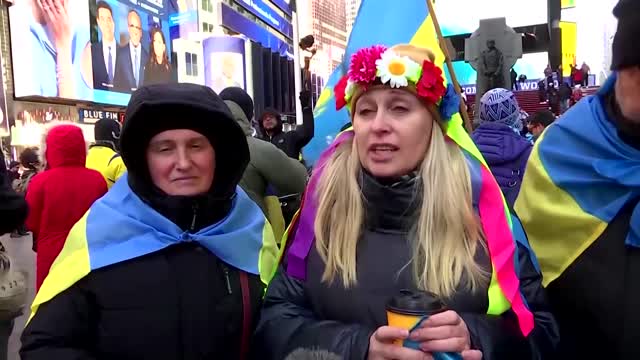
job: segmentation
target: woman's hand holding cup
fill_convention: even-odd
[[[404,329],[387,326],[379,327],[370,338],[370,342],[367,360],[432,360],[433,358],[428,354],[424,352],[395,345],[394,342],[399,339],[403,340],[408,338],[409,334],[408,330]]]
[[[482,360],[482,353],[477,350],[471,350],[470,334],[466,325],[462,318],[454,311],[446,311],[444,312],[432,315],[429,318],[422,322],[420,326],[410,334],[409,338],[414,341],[420,342],[420,348],[426,352],[443,352],[460,353],[464,360]]]

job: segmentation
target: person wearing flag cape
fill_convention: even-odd
[[[436,353],[455,352],[465,360],[547,359],[553,353],[558,340],[558,331],[545,299],[540,276],[534,265],[535,257],[529,252],[522,229],[507,207],[496,181],[462,125],[458,112],[460,99],[451,85],[445,86],[443,74],[431,50],[410,45],[398,45],[388,48],[379,45],[360,49],[351,58],[348,74],[335,87],[337,108],[348,106],[354,129],[343,132],[320,158],[305,193],[301,210],[288,232],[283,265],[269,285],[255,338],[256,352],[262,354],[262,359],[282,359],[298,348],[325,350],[347,359],[431,359]],[[430,293],[443,302],[448,310],[417,321],[411,330],[387,326],[386,303],[403,289]]]
[[[58,359],[248,359],[251,336],[266,283],[272,275],[278,252],[272,230],[259,207],[237,186],[249,161],[249,152],[245,135],[222,100],[210,88],[192,84],[166,84],[143,87],[133,94],[127,109],[121,140],[121,152],[128,171],[103,198],[99,199],[73,228],[34,301],[31,317],[22,336],[21,358],[27,360]]]
[[[549,300],[561,330],[560,359],[640,359],[640,254],[640,52],[636,46],[640,35],[640,0],[620,0],[613,11],[619,22],[612,46],[611,67],[613,73],[595,95],[584,98],[546,129],[537,142],[531,155],[515,207],[529,236],[530,243],[538,258]]]

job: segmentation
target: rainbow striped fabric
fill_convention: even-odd
[[[195,233],[185,232],[172,222],[145,204],[130,188],[127,182],[127,177],[123,176],[104,197],[95,202],[81,220],[75,224],[68,236],[61,252],[53,264],[32,305],[31,318],[35,315],[40,305],[47,302],[86,276],[92,271],[152,253],[181,242],[198,242],[226,263],[252,274],[259,275],[266,285],[276,271],[278,250],[271,227],[258,206],[238,186],[231,211],[224,219]]]
[[[533,149],[525,174],[520,193],[515,206],[529,238],[530,243],[537,255],[546,286],[561,276],[566,269],[579,258],[582,253],[602,235],[609,223],[624,206],[640,199],[640,179],[637,174],[640,169],[640,151],[628,145],[620,138],[613,120],[609,118],[606,108],[606,98],[614,89],[616,78],[615,73],[603,86],[596,95],[583,99],[546,130]],[[640,206],[636,205],[632,215],[629,232],[626,239],[626,246],[640,248]]]

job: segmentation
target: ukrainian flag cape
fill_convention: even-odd
[[[605,83],[597,95],[586,98],[577,104],[545,131],[544,135],[538,140],[531,155],[515,207],[526,231],[531,245],[537,255],[546,286],[558,278],[604,231],[610,222],[626,204],[640,198],[640,151],[628,145],[620,139],[615,125],[608,117],[605,105],[606,95],[612,92],[617,78],[615,74]],[[627,246],[640,247],[640,206],[635,205],[626,242]]]
[[[181,242],[198,242],[226,263],[252,274],[259,275],[265,284],[274,274],[277,262],[278,250],[270,225],[265,219],[262,211],[246,194],[240,187],[237,188],[231,211],[226,218],[215,224],[194,233],[182,231],[179,227],[144,203],[130,188],[125,175],[104,197],[95,202],[81,220],[74,225],[67,238],[64,247],[52,266],[33,303],[31,317],[35,315],[40,305],[52,299],[58,294],[69,288],[92,271],[149,254]]]
[[[480,216],[493,267],[493,272],[488,294],[489,303],[488,314],[499,315],[512,308],[518,318],[522,333],[527,336],[534,327],[533,315],[529,310],[519,288],[517,247],[516,239],[526,245],[526,240],[518,222],[514,222],[498,185],[481,154],[463,127],[461,116],[457,114],[444,125],[448,140],[453,141],[461,148],[468,161],[473,191],[473,202]],[[395,1],[392,6],[387,0],[363,0],[347,48],[346,61],[336,70],[322,94],[316,109],[316,122],[331,121],[331,117],[349,118],[345,110],[336,113],[333,87],[346,71],[351,54],[361,48],[379,44],[389,46],[408,42],[417,46],[428,47],[436,53],[436,64],[442,67],[444,56],[440,49],[432,19],[425,0],[411,0]],[[313,228],[317,206],[316,195],[317,185],[324,165],[338,147],[353,137],[353,131],[345,131],[338,136],[331,146],[323,148],[304,196],[301,211],[294,219],[281,244],[284,250],[288,237],[293,238],[287,254],[287,274],[300,279],[306,279],[306,260],[315,239]],[[346,119],[338,127],[345,125]]]

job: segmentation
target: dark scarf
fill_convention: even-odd
[[[374,178],[368,171],[363,170],[359,179],[362,192],[365,210],[365,225],[367,229],[374,230],[381,230],[399,232],[408,232],[413,224],[421,203],[422,195],[422,184],[418,175],[414,173],[392,180]]]

